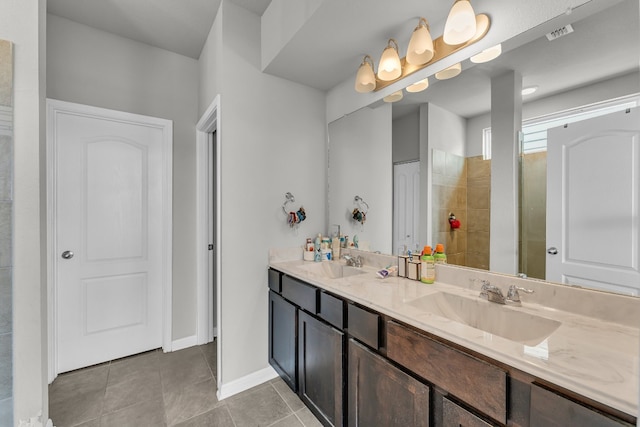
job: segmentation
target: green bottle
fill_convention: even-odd
[[[420,280],[424,283],[433,284],[435,280],[435,260],[430,246],[424,246],[421,258],[421,265]]]
[[[443,244],[438,243],[436,246],[434,255],[433,256],[436,264],[446,264],[447,262],[447,257],[445,253]]]

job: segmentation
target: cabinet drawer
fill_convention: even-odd
[[[270,289],[277,293],[281,293],[281,279],[282,275],[279,271],[271,269],[269,269],[268,272],[268,284]]]
[[[348,304],[347,322],[349,334],[354,337],[375,349],[379,349],[380,339],[379,341],[380,320],[380,316],[352,304]]]
[[[492,427],[492,424],[490,424],[446,398],[443,398],[443,426],[484,427]]]
[[[344,305],[342,300],[322,291],[320,293],[320,306],[318,315],[329,323],[340,330],[344,330]]]
[[[502,369],[436,341],[426,336],[402,326],[390,320],[387,324],[387,356],[402,365],[434,384],[446,390],[454,396],[476,408],[501,423],[506,423],[506,412],[507,374]]]
[[[318,288],[300,281],[284,274],[281,281],[282,294],[285,298],[307,311],[313,314],[317,314]]]
[[[560,395],[532,383],[531,390],[530,427],[611,427],[632,426],[632,425],[597,412],[570,400]]]

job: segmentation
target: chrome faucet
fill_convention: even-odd
[[[533,290],[520,287],[514,285],[510,285],[506,298],[499,287],[492,285],[486,280],[481,280],[482,288],[479,296],[491,302],[499,304],[517,306],[521,306],[519,291],[527,293],[533,293]]]
[[[343,255],[342,258],[346,260],[346,264],[349,266],[360,267],[362,267],[362,259],[360,255],[358,255],[355,257],[353,257],[349,255]]]
[[[492,285],[486,280],[481,280],[482,286],[481,291],[479,296],[491,302],[501,304],[505,304],[505,298],[500,288],[494,285]]]
[[[506,299],[506,302],[511,305],[517,306],[521,306],[521,301],[519,291],[530,294],[534,292],[534,290],[521,287],[512,284],[509,288]]]

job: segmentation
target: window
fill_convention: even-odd
[[[640,104],[640,96],[636,94],[628,96],[590,105],[543,116],[536,118],[523,121],[523,138],[522,153],[527,154],[542,151],[546,151],[547,145],[547,133],[548,129],[583,120],[639,106]],[[483,155],[483,159],[491,159],[491,128],[485,128],[482,135]]]

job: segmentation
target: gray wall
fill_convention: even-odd
[[[392,123],[392,164],[419,160],[419,132],[420,128],[419,117],[419,112],[417,111],[394,120]]]
[[[221,191],[222,234],[218,240],[222,258],[219,339],[222,369],[219,373],[222,392],[234,381],[268,368],[268,292],[267,281],[268,251],[270,247],[302,246],[306,238],[325,230],[326,168],[325,96],[323,92],[260,72],[260,17],[232,3],[223,1],[201,56],[200,69],[202,84],[199,103],[201,113],[220,93]],[[297,232],[290,230],[281,208],[286,191],[294,194],[297,204],[303,204],[308,215]]]
[[[195,124],[197,120],[198,82],[198,62],[193,59],[110,34],[54,15],[48,15],[47,40],[47,97],[55,99],[168,119],[173,121],[173,299],[173,340],[193,336],[196,332],[196,302],[195,225],[196,219],[195,196]]]
[[[46,267],[44,256],[46,252],[46,235],[45,214],[46,198],[44,174],[45,146],[45,54],[46,2],[42,0],[26,2],[19,0],[3,0],[0,15],[0,38],[12,41],[15,47],[14,52],[13,182],[13,352],[18,355],[13,362],[13,375],[14,423],[34,417],[41,411],[45,420],[48,414],[47,363],[47,342]]]

